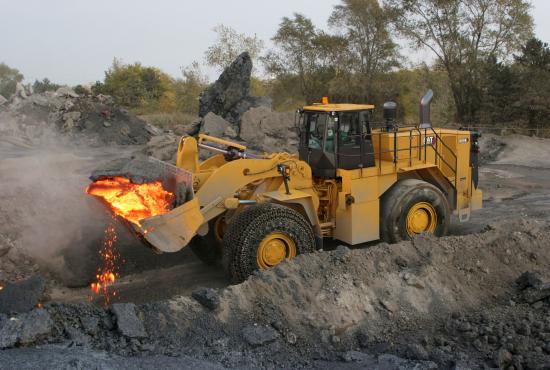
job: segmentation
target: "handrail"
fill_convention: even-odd
[[[439,167],[446,166],[452,173],[454,177],[455,189],[457,185],[458,159],[456,154],[449,145],[443,141],[441,135],[437,133],[433,127],[429,127],[421,129],[415,126],[410,128],[408,137],[409,141],[409,147],[399,148],[397,144],[399,131],[385,132],[372,132],[368,134],[349,134],[348,137],[353,140],[359,138],[369,137],[374,144],[373,136],[378,136],[378,153],[374,150],[363,153],[369,155],[378,156],[378,165],[379,173],[382,173],[382,155],[388,153],[393,153],[393,163],[396,168],[399,161],[405,160],[409,160],[409,166],[413,166],[413,150],[418,150],[417,160],[428,163],[427,153],[428,147],[431,147],[435,154],[435,160],[434,164]],[[386,150],[382,150],[382,136],[385,134],[392,135],[394,141],[393,148]],[[454,160],[454,167],[442,154],[443,148],[447,149]],[[362,154],[342,153],[339,152],[338,155],[344,157],[360,157]],[[434,135],[435,145],[428,143],[426,139],[429,135]],[[409,151],[409,157],[400,156],[399,152]],[[419,138],[417,145],[413,145],[413,139]],[[421,155],[424,151],[424,156]]]

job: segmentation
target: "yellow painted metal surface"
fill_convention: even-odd
[[[197,141],[192,137],[182,137],[180,140],[177,153],[176,162],[177,167],[180,168],[185,169],[193,173],[197,171],[199,167]]]
[[[232,216],[241,210],[240,200],[270,201],[286,204],[301,211],[309,220],[318,236],[329,236],[353,245],[379,239],[380,217],[380,197],[399,180],[405,178],[417,178],[436,183],[447,193],[451,208],[463,220],[468,218],[472,210],[481,208],[482,192],[473,188],[470,164],[470,132],[445,129],[424,130],[415,128],[401,128],[397,133],[374,130],[371,135],[374,148],[375,166],[351,170],[338,169],[334,179],[313,178],[311,169],[307,163],[288,153],[272,153],[261,159],[239,159],[227,162],[222,154],[216,154],[198,165],[197,141],[189,137],[181,140],[178,152],[178,166],[192,171],[195,199],[158,218],[144,220],[144,227],[149,228],[146,239],[163,251],[174,251],[186,244],[198,229],[207,230],[207,223],[224,212],[230,223]],[[418,205],[407,217],[407,229],[413,234],[434,229],[436,214],[424,205]],[[290,250],[283,238],[276,237],[266,242],[261,263],[266,266],[272,265],[283,255],[282,250]],[[331,111],[362,110],[375,108],[369,105],[335,104],[305,106],[304,110]],[[201,135],[198,142],[207,141],[244,150],[244,146],[224,140]],[[288,167],[290,194],[286,194],[282,176],[277,171],[277,164],[283,164]]]
[[[205,221],[199,207],[199,203],[197,197],[165,214],[145,219],[140,221],[140,227],[135,226],[148,242],[161,252],[177,252],[187,245]]]
[[[203,134],[199,134],[199,137],[198,142],[201,143],[204,141],[207,141],[219,144],[223,146],[232,147],[241,150],[245,151],[247,149],[244,145],[233,142],[219,138],[216,137]]]
[[[266,236],[260,243],[257,250],[257,265],[262,269],[266,269],[274,266],[285,260],[294,258],[297,254],[296,244],[292,238],[286,234],[278,232],[274,232]]]
[[[313,105],[305,106],[302,108],[306,111],[330,112],[341,112],[350,111],[371,110],[375,108],[375,105],[357,104],[315,104]]]
[[[436,211],[432,205],[428,203],[424,202],[420,202],[413,205],[409,210],[406,220],[406,229],[409,236],[414,236],[423,233],[423,232],[434,233],[437,225],[437,215]]]

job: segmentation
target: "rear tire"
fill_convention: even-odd
[[[200,259],[204,264],[212,266],[218,264],[222,258],[222,239],[218,227],[218,222],[224,222],[224,217],[223,215],[209,222],[209,232],[204,236],[196,235],[191,241],[189,246],[196,257]]]
[[[270,203],[259,204],[247,208],[233,218],[228,226],[223,242],[223,264],[226,272],[234,284],[244,281],[256,270],[269,268],[274,266],[286,259],[290,259],[299,254],[313,252],[316,244],[315,236],[311,225],[300,213],[286,206]]]
[[[440,237],[447,234],[450,216],[450,208],[447,200],[441,190],[431,184],[424,181],[413,179],[407,179],[399,182],[382,197],[381,204],[380,235],[382,240],[389,243],[396,243],[402,240],[409,240],[414,236],[424,232],[430,233]]]

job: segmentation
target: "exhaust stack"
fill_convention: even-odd
[[[419,112],[420,118],[420,128],[427,128],[432,127],[430,116],[430,107],[433,97],[433,92],[430,88],[427,92],[423,97],[420,102],[420,108]]]

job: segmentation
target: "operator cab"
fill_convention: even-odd
[[[304,107],[300,112],[299,124],[300,134],[299,158],[309,164],[315,177],[335,178],[337,169],[350,170],[375,166],[374,153],[371,132],[370,122],[374,105],[340,104],[329,104],[327,98],[323,98],[323,103]]]

